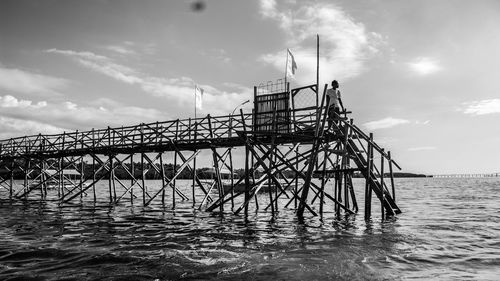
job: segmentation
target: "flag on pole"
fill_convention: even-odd
[[[297,64],[296,63],[293,55],[289,49],[287,49],[287,63],[286,76],[294,77],[297,68]]]
[[[195,107],[201,110],[202,110],[202,101],[204,90],[204,89],[195,85]]]

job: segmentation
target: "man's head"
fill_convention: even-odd
[[[334,87],[335,89],[339,87],[339,84],[337,80],[333,80],[331,84],[333,89]]]

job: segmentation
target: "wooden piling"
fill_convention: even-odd
[[[110,153],[110,155],[108,155],[109,166],[108,177],[109,197],[109,201],[111,204],[114,200],[113,199],[113,185],[112,180],[113,182],[113,177],[112,172],[113,174],[113,157]]]
[[[10,174],[10,178],[9,193],[9,197],[11,200],[13,196],[13,192],[14,176],[14,160],[12,160],[11,165]]]
[[[373,139],[373,133],[370,133],[370,137],[369,138],[367,147],[368,147],[366,172],[367,174],[365,189],[365,220],[369,220],[371,216],[371,200],[372,194],[371,181],[374,180],[373,177],[373,143],[372,145]]]
[[[381,203],[381,215],[383,221],[385,218],[384,206],[385,200],[385,196],[384,177],[384,154],[383,156],[384,149],[382,149],[381,157],[380,176],[380,185],[382,190]]]
[[[145,156],[144,153],[141,153],[141,174],[142,192],[143,206],[146,206],[146,186],[145,181],[146,173],[147,171],[145,170],[144,157]]]
[[[96,176],[95,161],[95,157],[96,156],[92,157],[92,169],[93,173],[92,174],[93,182],[96,182]],[[92,187],[94,202],[95,203],[97,201],[96,192],[95,184],[93,184]]]
[[[135,174],[134,172],[135,170],[133,158],[134,154],[131,154],[130,157],[130,172],[132,176],[131,175],[130,186],[130,203],[133,204],[134,202],[134,192],[135,178]]]
[[[160,174],[161,178],[162,194],[161,196],[162,206],[165,206],[165,179],[166,175],[165,174],[165,170],[163,160],[163,153],[161,152],[159,153],[160,165]],[[175,192],[174,193],[175,195]]]
[[[390,177],[392,192],[392,197],[395,202],[396,202],[396,197],[395,188],[393,172],[392,162],[391,153],[392,152],[388,151],[388,161],[389,167]]]

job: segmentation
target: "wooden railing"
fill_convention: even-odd
[[[171,143],[180,144],[194,144],[203,142],[222,141],[238,138],[237,132],[245,131],[252,132],[252,113],[240,114],[225,116],[208,116],[201,118],[180,119],[168,121],[151,123],[143,123],[138,125],[83,131],[65,132],[61,134],[44,135],[43,134],[13,138],[0,141],[0,158],[7,157],[20,157],[24,155],[49,154],[55,154],[62,151],[68,152],[89,151],[107,148],[130,148],[128,149],[154,147]],[[292,128],[302,129],[314,126],[316,115],[315,111],[310,108],[294,110],[295,120],[290,120]]]

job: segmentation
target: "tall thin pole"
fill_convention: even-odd
[[[317,66],[316,71],[317,69],[316,78],[317,93],[316,98],[316,106],[318,106],[319,87],[319,36],[317,33]]]
[[[287,83],[287,78],[288,62],[288,54],[289,50],[288,47],[286,53],[286,57],[285,72],[285,86]]]

